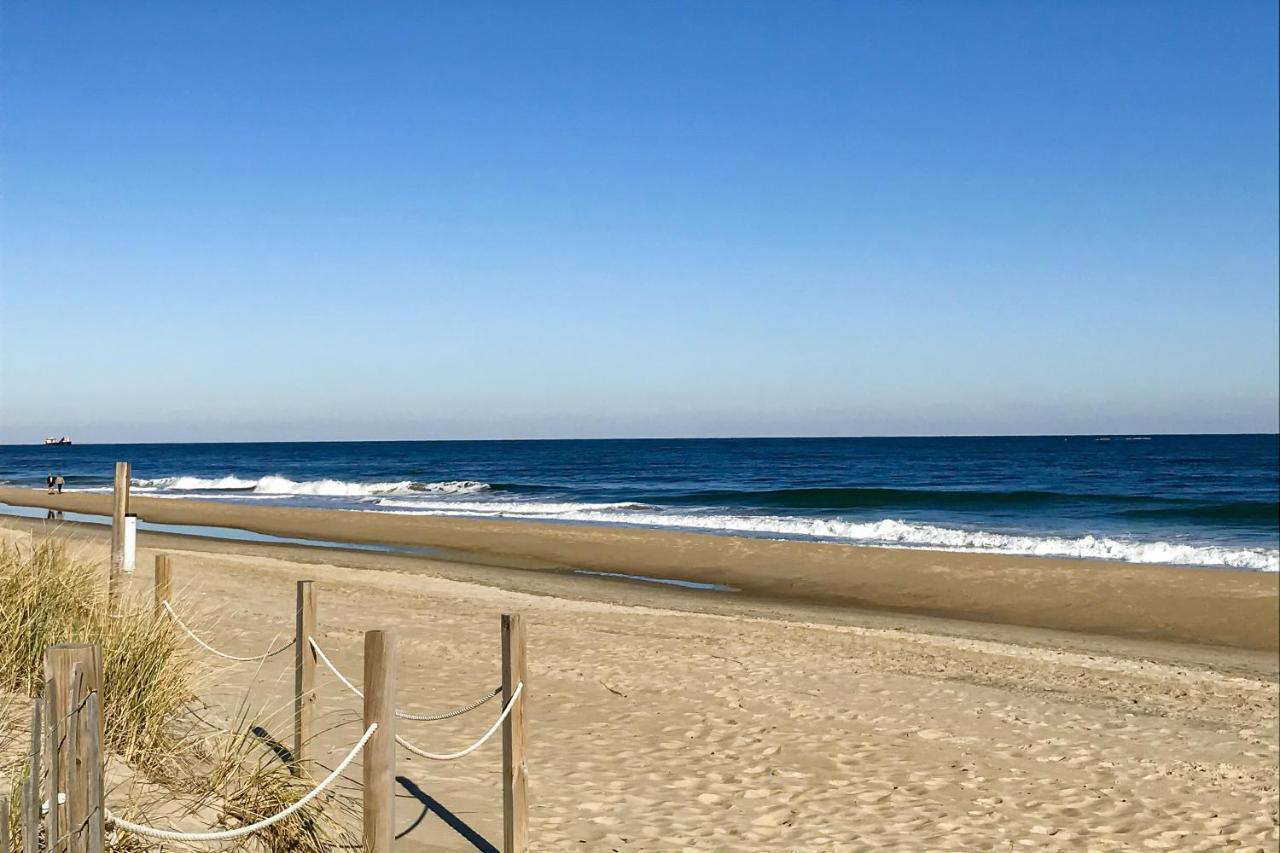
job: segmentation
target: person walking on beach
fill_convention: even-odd
[[[60,494],[63,492],[63,487],[65,483],[64,477],[59,473],[54,480],[54,484],[56,485],[57,493]]]
[[[54,494],[54,484],[55,480],[54,476],[51,472],[47,478],[47,494]]]

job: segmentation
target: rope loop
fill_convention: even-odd
[[[396,718],[414,721],[441,721],[462,715],[483,705],[499,695],[502,691],[501,684],[488,693],[468,704],[448,711],[432,714],[419,714],[395,710]],[[313,638],[308,637],[308,642],[317,656],[335,676],[343,684],[355,695],[361,699],[364,695],[336,666],[325,654]]]
[[[338,778],[354,760],[377,729],[377,723],[372,723],[345,758],[315,787],[294,803],[275,815],[232,830],[187,833],[147,826],[131,822],[112,813],[109,809],[104,812],[109,824],[139,836],[174,841],[222,841],[236,839],[272,826],[296,812],[317,796]]]
[[[523,690],[523,681],[516,685],[511,696],[500,715],[488,731],[472,744],[464,749],[453,753],[442,754],[429,752],[416,746],[398,735],[396,737],[396,742],[410,752],[421,757],[438,761],[446,761],[458,759],[470,754],[486,742],[501,726],[513,709]]]
[[[256,662],[265,660],[274,656],[293,646],[295,640],[291,640],[283,646],[277,649],[269,651],[261,655],[244,657],[227,654],[211,646],[194,633],[177,615],[167,600],[161,602],[165,609],[178,626],[182,628],[193,640],[203,648],[213,654],[226,659],[239,662]]]

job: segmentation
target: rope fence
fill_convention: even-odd
[[[446,761],[455,760],[466,756],[473,752],[485,743],[499,728],[509,716],[521,694],[523,689],[523,683],[518,683],[500,715],[488,731],[472,744],[464,749],[453,753],[441,754],[429,752],[418,747],[399,735],[396,736],[396,742],[410,752],[424,758],[439,761]]]
[[[448,761],[463,758],[478,749],[494,735],[509,716],[523,689],[523,682],[516,685],[511,697],[505,704],[497,719],[485,733],[468,747],[451,753],[435,753],[417,746],[399,734],[395,735],[395,741],[409,752],[423,758],[439,761]],[[396,718],[414,721],[440,721],[458,717],[487,703],[502,693],[503,689],[500,685],[476,700],[452,710],[435,714],[415,714],[395,709]],[[260,661],[293,646],[296,640],[273,652],[251,658],[240,658],[227,655],[213,648],[182,623],[166,600],[162,604],[176,623],[202,647],[221,657],[239,661]],[[317,657],[350,692],[362,700],[365,695],[332,661],[312,637],[307,637],[308,644]]]
[[[193,842],[226,841],[244,837],[267,828],[287,818],[301,809],[338,779],[361,752],[377,730],[377,723],[372,723],[343,760],[319,783],[295,802],[274,815],[248,825],[225,831],[183,832],[158,828],[135,823],[119,817],[106,808],[105,815],[107,824],[140,836],[170,841]]]
[[[225,660],[247,663],[262,662],[294,649],[294,738],[292,750],[280,750],[294,774],[315,779],[323,765],[310,755],[316,737],[315,724],[317,663],[321,663],[363,703],[364,732],[340,762],[302,796],[273,815],[232,829],[187,832],[136,823],[105,807],[102,696],[102,650],[98,645],[71,643],[48,647],[45,652],[46,683],[42,697],[33,700],[31,753],[20,795],[18,822],[22,853],[40,853],[42,835],[60,853],[104,853],[106,827],[141,837],[174,842],[221,842],[244,838],[286,820],[333,786],[356,785],[344,776],[360,755],[364,850],[368,853],[391,853],[395,837],[395,746],[432,761],[451,761],[473,753],[502,731],[503,845],[505,853],[528,853],[528,820],[526,749],[527,668],[525,626],[520,615],[501,616],[501,684],[462,706],[436,713],[405,712],[396,708],[396,634],[388,630],[365,631],[363,691],[344,675],[317,643],[317,610],[313,580],[297,581],[294,639],[259,655],[241,656],[224,652],[203,639],[181,619],[172,604],[172,561],[168,554],[158,554],[155,562],[154,613],[169,619],[203,650]],[[457,752],[437,753],[420,748],[396,732],[398,720],[428,722],[454,719],[477,709],[501,695],[505,698],[496,720],[477,740]],[[129,463],[116,463],[109,590],[113,606],[120,601],[124,571],[122,526],[129,509]],[[9,853],[9,799],[0,797],[0,853]]]
[[[366,689],[361,691],[331,660],[312,636],[306,635],[302,647],[309,649],[352,694],[365,700],[365,731],[342,760],[308,791],[280,812],[245,825],[225,830],[185,831],[137,823],[111,811],[102,801],[104,763],[100,736],[99,686],[102,682],[100,648],[90,645],[49,647],[45,669],[56,674],[46,685],[46,696],[34,702],[30,764],[34,769],[24,787],[22,799],[23,852],[39,853],[39,820],[47,818],[54,829],[65,811],[67,833],[45,833],[61,843],[87,834],[90,840],[80,848],[90,853],[102,853],[105,828],[155,840],[187,843],[232,841],[260,832],[289,818],[341,780],[352,764],[382,732],[383,749],[397,744],[415,756],[438,761],[458,760],[478,750],[504,727],[504,769],[511,765],[511,728],[509,724],[523,700],[524,680],[511,681],[510,624],[520,617],[503,616],[504,684],[463,706],[437,714],[412,714],[394,709],[394,635],[381,631],[366,632]],[[504,692],[509,693],[496,720],[477,740],[457,752],[437,753],[420,748],[394,731],[396,719],[431,721],[456,718],[485,704]],[[374,757],[368,756],[364,765],[365,847],[373,852],[390,853],[389,842],[379,843],[370,828],[370,799],[385,825],[390,826],[395,802],[391,783],[395,760],[385,763],[385,797],[371,797],[369,773]],[[263,660],[299,644],[297,637],[286,646],[249,659],[221,653],[184,624],[166,599],[158,607],[201,647],[220,657],[236,660]],[[90,779],[69,779],[72,791],[62,791],[53,770],[64,747],[74,757],[63,761]],[[40,776],[41,710],[47,703],[50,749],[48,774]],[[381,665],[368,665],[372,637],[382,646]],[[523,776],[523,760],[517,777],[504,771],[504,813],[512,824],[507,804],[507,782]],[[76,659],[70,666],[57,664],[57,654]],[[40,779],[47,779],[47,799],[40,798]],[[78,814],[76,807],[88,800],[88,814]],[[69,671],[69,676],[59,679],[56,673]],[[62,706],[51,699],[65,696]],[[66,729],[55,738],[58,727]]]
[[[296,640],[292,640],[283,646],[260,655],[241,657],[222,652],[210,645],[193,632],[177,615],[168,601],[164,599],[161,603],[163,608],[179,627],[201,647],[207,651],[221,658],[239,662],[258,662],[266,660],[292,647]]]
[[[440,721],[460,716],[485,704],[502,692],[502,686],[498,684],[496,688],[471,703],[449,711],[435,714],[420,714],[404,712],[398,709],[394,712],[397,718],[415,721]],[[334,676],[356,696],[363,699],[364,695],[337,667],[323,651],[314,638],[308,637],[307,641],[318,658],[331,671]]]

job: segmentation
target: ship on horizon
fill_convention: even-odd
[[[60,437],[49,437],[44,439],[43,445],[47,446],[68,445],[72,445],[72,440],[67,436],[62,436]]]

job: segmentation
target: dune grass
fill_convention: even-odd
[[[219,674],[216,664],[201,657],[171,620],[157,616],[149,605],[125,600],[113,607],[107,596],[105,565],[69,548],[61,539],[49,537],[18,545],[0,541],[0,791],[13,790],[10,831],[17,829],[17,790],[28,771],[30,699],[39,696],[44,686],[45,647],[68,642],[99,643],[103,661],[102,707],[108,762],[124,767],[133,780],[126,791],[108,791],[108,806],[127,796],[128,818],[144,824],[153,814],[158,825],[189,830],[233,828],[279,812],[311,788],[313,781],[295,774],[264,741],[250,734],[254,722],[245,702],[226,724],[210,720],[198,697],[204,680]],[[351,799],[335,793],[318,798],[278,825],[235,843],[235,849],[319,853],[349,839],[342,827],[354,812]],[[186,849],[121,833],[106,848],[116,852]],[[219,849],[219,845],[194,845],[190,849]]]
[[[196,661],[171,627],[143,608],[127,606],[114,615],[106,596],[101,565],[74,556],[62,542],[45,538],[26,548],[7,545],[0,549],[0,690],[26,697],[39,696],[43,688],[45,649],[52,644],[84,642],[101,644],[103,669],[102,702],[106,750],[131,764],[148,764],[151,757],[172,750],[171,724],[197,694]]]

